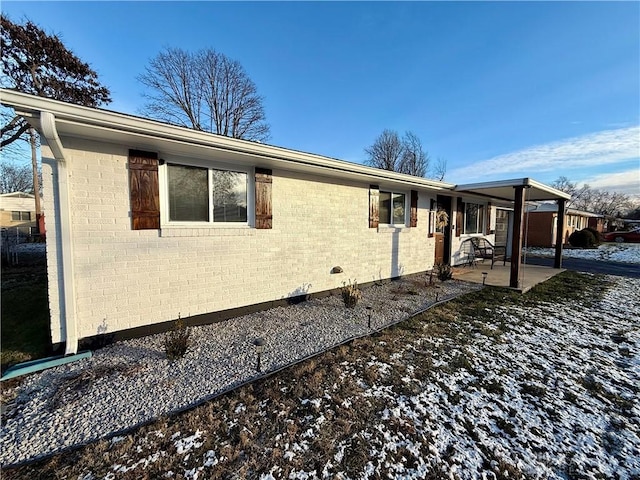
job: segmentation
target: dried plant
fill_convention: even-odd
[[[183,358],[190,344],[190,333],[183,320],[180,317],[175,323],[173,328],[165,335],[164,342],[165,351],[168,359],[173,360]]]
[[[347,308],[354,308],[362,296],[361,292],[358,287],[357,283],[354,279],[353,285],[350,279],[348,284],[343,281],[343,287],[341,288],[341,292],[344,303]]]

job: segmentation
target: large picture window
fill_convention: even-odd
[[[246,172],[240,172],[172,164],[167,164],[168,199],[169,207],[169,221],[174,222],[242,223],[247,223],[247,186],[248,176]]]
[[[479,234],[483,233],[484,219],[484,206],[480,204],[470,203],[465,203],[465,215],[464,234]]]
[[[380,190],[379,199],[379,222],[382,224],[405,225],[405,194],[381,191]]]

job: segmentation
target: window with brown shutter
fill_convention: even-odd
[[[256,229],[272,229],[272,173],[271,169],[255,168],[255,203]]]
[[[411,190],[411,194],[410,215],[410,227],[417,227],[418,202],[418,192],[414,190]]]
[[[130,198],[132,227],[133,230],[151,229],[160,229],[160,212],[158,170],[158,162],[157,153],[130,150],[128,163],[129,173]]]
[[[456,231],[455,236],[458,237],[461,235],[463,227],[464,211],[465,207],[461,197],[458,197],[456,204]]]
[[[379,224],[379,203],[380,199],[379,194],[379,189],[378,185],[370,185],[369,196],[369,228],[377,228]]]

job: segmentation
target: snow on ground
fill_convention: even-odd
[[[488,308],[489,320],[452,320],[458,335],[413,334],[412,340],[380,357],[394,337],[390,335],[350,362],[338,362],[339,380],[327,382],[318,398],[292,398],[299,409],[293,412],[265,397],[258,405],[259,418],[250,420],[252,424],[285,422],[286,430],[270,439],[260,434],[261,452],[280,452],[253,479],[412,479],[435,478],[468,479],[522,478],[533,479],[637,479],[640,475],[640,353],[640,279],[608,277],[613,287],[593,305],[575,302],[539,303],[530,308],[504,305]],[[177,472],[188,478],[219,478],[210,468],[226,460],[230,440],[198,430],[171,436],[176,448],[202,460]],[[250,404],[217,413],[229,429],[241,422]],[[113,471],[164,457],[165,450],[127,459],[129,465],[116,464],[104,478],[114,478]],[[208,442],[219,450],[196,451],[195,444]],[[364,412],[364,426],[343,419],[354,419],[355,412]],[[353,382],[359,389],[343,390],[341,382]],[[320,445],[330,449],[329,455],[319,456]],[[139,441],[144,443],[157,434],[152,431]],[[89,472],[84,478],[99,478]],[[294,388],[285,381],[283,389]]]
[[[619,262],[636,264],[640,264],[640,244],[632,244],[627,243],[623,244],[601,244],[598,248],[590,249],[585,249],[563,248],[563,258],[577,258],[589,260]],[[529,247],[525,249],[527,255],[553,258],[555,255],[555,248],[550,248]]]

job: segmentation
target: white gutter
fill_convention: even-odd
[[[352,177],[362,177],[373,183],[388,181],[435,190],[450,191],[455,185],[447,183],[375,168],[319,155],[224,136],[173,125],[117,112],[77,105],[0,88],[2,103],[11,106],[20,114],[29,118],[42,111],[52,112],[57,118],[60,130],[65,136],[70,132],[64,131],[79,126],[88,126],[96,129],[185,144],[264,158],[281,163],[285,169],[287,164],[343,173]]]
[[[57,184],[59,203],[58,217],[60,222],[58,258],[61,258],[61,262],[63,276],[62,295],[60,299],[60,317],[64,325],[65,347],[65,355],[76,354],[78,349],[78,334],[77,330],[73,256],[73,242],[68,170],[64,149],[56,128],[56,120],[54,115],[47,111],[40,111],[40,123],[41,131],[56,160],[57,172]]]

